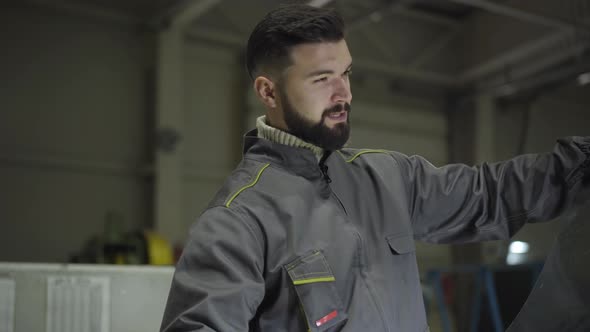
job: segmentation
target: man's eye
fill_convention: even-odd
[[[350,76],[352,74],[352,70],[348,70],[344,72],[345,77],[346,76]]]
[[[313,81],[313,83],[316,83],[323,82],[327,81],[327,77],[323,77],[319,78]]]

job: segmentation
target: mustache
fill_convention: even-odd
[[[337,104],[332,107],[327,109],[323,112],[322,116],[325,117],[332,113],[338,113],[342,111],[347,111],[349,114],[351,111],[351,106],[349,103],[345,103],[343,104]]]

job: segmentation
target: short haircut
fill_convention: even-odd
[[[246,64],[249,76],[253,79],[262,71],[271,70],[277,70],[281,71],[291,63],[290,51],[293,46],[306,43],[337,42],[344,38],[344,22],[341,16],[333,9],[318,8],[301,4],[282,5],[267,14],[254,28],[249,38],[246,50]]]

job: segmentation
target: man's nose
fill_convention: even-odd
[[[342,78],[335,79],[334,86],[334,90],[332,98],[332,103],[343,103],[341,102],[349,103],[351,102],[352,96],[350,87],[347,76]]]

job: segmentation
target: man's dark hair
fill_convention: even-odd
[[[320,8],[300,4],[282,5],[270,12],[256,25],[249,38],[246,51],[246,64],[248,73],[253,80],[261,70],[271,69],[282,69],[290,64],[290,51],[293,46],[305,43],[338,42],[344,38],[344,22],[342,18],[335,10]]]

